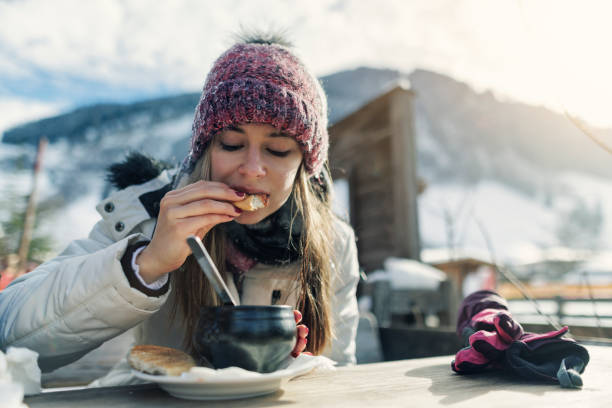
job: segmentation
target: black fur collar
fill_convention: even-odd
[[[108,171],[105,179],[117,189],[123,189],[129,186],[144,183],[155,178],[165,170],[174,167],[166,162],[158,160],[138,152],[130,152],[122,162],[115,163],[108,167]]]

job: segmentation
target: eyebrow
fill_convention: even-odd
[[[225,128],[228,130],[234,131],[238,133],[245,134],[247,133],[244,130],[238,126],[234,125],[230,125]],[[286,133],[281,131],[282,132],[273,132],[266,136],[275,138],[276,137],[285,137],[290,138],[291,136],[290,135]]]

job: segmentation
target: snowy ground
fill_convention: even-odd
[[[527,196],[496,182],[484,181],[469,189],[459,185],[430,185],[419,199],[419,215],[420,231],[424,249],[423,256],[424,260],[448,256],[448,248],[455,248],[456,254],[472,254],[485,259],[491,259],[486,237],[487,235],[494,255],[497,260],[512,264],[534,262],[541,259],[552,248],[557,248],[560,244],[555,232],[560,223],[567,222],[564,218],[565,196],[560,196],[551,204]],[[612,227],[612,183],[594,177],[578,174],[564,174],[559,177],[568,190],[590,203],[601,202],[603,217],[600,248],[610,248]]]

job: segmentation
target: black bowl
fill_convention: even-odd
[[[210,362],[215,369],[233,366],[241,367],[247,370],[265,373],[277,370],[290,354],[296,342],[296,325],[292,308],[288,306],[222,306],[211,308],[202,308],[199,320],[194,335],[194,347],[204,361]]]

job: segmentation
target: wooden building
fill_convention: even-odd
[[[333,180],[345,179],[348,183],[350,221],[356,233],[360,264],[366,272],[382,268],[384,259],[393,256],[420,260],[420,250],[417,211],[417,199],[418,191],[416,169],[416,152],[413,119],[413,91],[399,85],[369,102],[330,128],[330,161]]]

